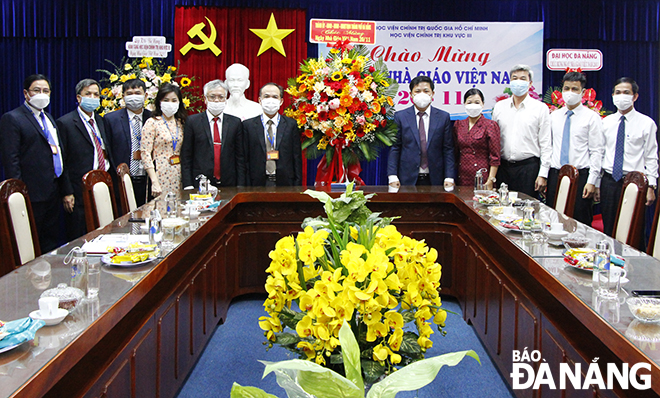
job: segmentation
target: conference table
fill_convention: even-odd
[[[322,203],[302,193],[300,187],[222,188],[218,195],[219,205],[215,212],[201,213],[177,239],[176,247],[150,263],[130,268],[102,266],[100,290],[97,299],[85,299],[61,324],[38,329],[35,339],[0,355],[0,397],[174,397],[219,323],[225,319],[231,300],[243,294],[263,293],[269,253],[281,237],[298,232],[304,218],[323,215]],[[572,268],[563,261],[563,249],[544,242],[523,241],[521,234],[501,228],[485,206],[473,201],[473,189],[464,186],[448,193],[441,187],[403,187],[397,192],[389,192],[386,186],[361,187],[367,193],[376,193],[368,207],[386,217],[401,216],[394,223],[400,231],[437,249],[442,271],[442,294],[458,298],[464,317],[474,328],[503,377],[510,385],[514,351],[540,351],[543,360],[529,363],[536,369],[547,362],[556,378],[560,363],[580,364],[583,378],[591,362],[599,363],[605,376],[605,364],[648,363],[653,385],[645,392],[622,389],[606,390],[590,387],[586,390],[554,390],[545,385],[513,391],[517,397],[582,396],[660,396],[660,325],[637,322],[626,305],[599,304],[591,283],[591,273]],[[161,201],[148,203],[136,211],[36,259],[0,278],[0,319],[6,321],[26,317],[36,306],[42,291],[70,281],[70,268],[62,261],[71,249],[104,234],[140,234],[140,223],[130,222],[129,218],[143,218],[155,206],[165,206]],[[609,240],[615,253],[625,258],[628,282],[622,286],[621,302],[633,290],[660,289],[660,261],[560,214],[542,204],[538,207],[541,218],[550,222],[562,222],[566,231],[582,233],[592,241]],[[178,197],[187,198],[191,192],[181,191]],[[100,261],[99,257],[90,257],[90,262]]]

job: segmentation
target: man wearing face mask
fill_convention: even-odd
[[[108,127],[107,142],[116,164],[126,163],[129,167],[136,203],[138,207],[146,203],[148,188],[148,178],[142,164],[140,148],[142,133],[142,127],[151,116],[151,111],[144,108],[146,97],[146,86],[144,82],[138,79],[130,79],[122,84],[122,94],[125,107],[104,116]]]
[[[590,226],[593,220],[593,196],[595,192],[595,183],[599,179],[603,150],[602,124],[599,114],[582,105],[582,99],[586,84],[586,78],[581,72],[569,72],[564,75],[562,83],[562,97],[566,105],[551,114],[552,152],[549,171],[542,166],[539,175],[548,176],[547,197],[547,204],[552,206],[555,199],[559,170],[563,165],[568,164],[575,166],[579,170],[578,189],[575,204],[573,218],[585,224]]]
[[[248,186],[302,186],[302,157],[300,135],[298,131],[296,121],[278,113],[283,101],[284,89],[276,83],[268,83],[259,90],[259,102],[263,110],[262,115],[243,121],[243,131],[245,154],[245,163],[247,165],[246,180]]]
[[[434,83],[429,77],[421,75],[414,78],[409,85],[414,106],[395,113],[394,119],[398,128],[397,137],[390,150],[387,169],[389,185],[394,188],[398,188],[402,185],[444,185],[446,190],[453,190],[455,170],[454,147],[449,114],[430,105],[432,101],[434,92]]]
[[[221,80],[214,80],[207,83],[203,88],[206,107],[206,111],[189,117],[184,128],[184,137],[181,152],[182,176],[182,184],[185,189],[199,188],[198,176],[204,174],[213,186],[230,186],[245,185],[245,164],[243,154],[242,122],[239,118],[223,113],[227,102],[227,86]]]
[[[56,248],[65,239],[59,228],[63,182],[61,177],[64,169],[61,140],[54,118],[44,110],[50,103],[51,86],[49,81],[43,74],[35,74],[26,78],[23,85],[25,102],[17,108],[4,114],[0,120],[0,154],[6,178],[15,178],[23,181],[27,186],[39,239],[40,249],[44,253]],[[65,203],[73,202],[73,196],[69,195],[63,198]]]
[[[94,79],[83,79],[76,86],[76,98],[79,106],[73,111],[63,116],[56,121],[63,141],[63,155],[65,167],[63,175],[64,181],[64,193],[68,195],[73,194],[75,200],[69,205],[65,202],[65,217],[68,240],[72,240],[83,235],[87,232],[86,228],[84,206],[82,195],[82,178],[87,172],[97,169],[115,174],[111,154],[107,141],[105,120],[94,111],[100,106],[100,86]]]
[[[540,174],[541,168],[549,169],[552,148],[549,111],[546,105],[530,96],[528,92],[532,84],[533,74],[530,67],[526,65],[515,65],[510,72],[510,88],[513,95],[509,98],[497,102],[492,113],[493,120],[497,122],[500,128],[501,140],[501,164],[497,173],[497,184],[506,183],[510,191],[519,191],[531,196],[536,196],[536,192],[544,192],[547,184],[546,177]]]
[[[230,115],[240,118],[243,121],[261,115],[262,109],[259,104],[246,98],[244,92],[250,86],[249,73],[249,69],[241,64],[236,63],[229,66],[226,70],[225,75],[226,79],[225,84],[227,85],[230,95],[224,113]]]
[[[656,136],[657,128],[656,123],[649,117],[638,112],[634,108],[634,103],[638,98],[639,87],[635,81],[628,77],[622,77],[615,82],[612,99],[618,111],[603,120],[604,145],[605,149],[602,164],[602,179],[597,183],[596,200],[600,199],[604,230],[611,237],[618,209],[623,182],[623,178],[628,172],[637,171],[644,173],[648,179],[649,187],[646,194],[646,205],[650,206],[655,200],[655,190],[657,185],[658,171],[658,149]]]

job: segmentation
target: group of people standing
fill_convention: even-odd
[[[159,194],[198,187],[198,176],[205,175],[214,186],[302,186],[302,159],[300,135],[295,121],[279,113],[285,90],[274,82],[260,87],[258,103],[245,99],[244,92],[249,85],[249,71],[244,65],[235,64],[226,69],[226,81],[214,80],[203,85],[205,112],[189,116],[178,85],[166,83],[159,88],[151,111],[145,108],[146,86],[140,79],[127,80],[122,87],[124,108],[101,117],[96,111],[100,104],[100,84],[92,79],[83,79],[75,87],[77,108],[56,120],[44,110],[50,103],[51,86],[44,75],[31,75],[24,82],[25,103],[0,118],[0,154],[6,177],[21,179],[27,185],[42,250],[46,253],[64,241],[59,235],[58,216],[63,203],[68,241],[86,233],[81,180],[89,170],[105,170],[115,179],[117,165],[128,164],[138,207]],[[559,169],[566,163],[579,169],[579,190],[574,217],[589,226],[593,220],[593,199],[601,201],[605,232],[611,235],[618,205],[624,174],[641,170],[648,178],[647,206],[653,203],[658,175],[658,153],[655,121],[633,109],[638,97],[638,86],[631,78],[622,78],[615,82],[612,99],[618,111],[602,120],[599,115],[581,104],[587,78],[580,72],[567,72],[562,81],[562,95],[565,106],[550,114],[547,106],[529,95],[533,74],[528,65],[515,65],[509,73],[512,96],[495,104],[490,120],[482,114],[485,103],[484,94],[475,87],[465,92],[463,100],[468,117],[452,124],[448,113],[432,106],[434,83],[428,76],[418,76],[409,83],[414,106],[395,113],[394,120],[398,128],[397,138],[390,151],[387,166],[389,184],[393,187],[404,185],[443,185],[449,191],[455,184],[471,186],[477,170],[487,169],[486,187],[491,190],[504,181],[511,190],[533,195],[547,190],[548,204],[553,202]]]
[[[618,209],[624,176],[633,170],[645,173],[649,183],[646,205],[654,203],[658,174],[658,151],[655,122],[651,118],[636,111],[633,106],[639,95],[637,82],[625,76],[616,81],[612,93],[612,100],[618,111],[602,119],[599,114],[583,105],[583,96],[586,89],[586,76],[574,70],[565,74],[562,81],[562,99],[565,105],[551,113],[545,104],[529,95],[534,72],[526,65],[516,65],[509,71],[511,97],[496,103],[492,111],[492,119],[487,119],[482,113],[484,102],[483,92],[475,88],[466,91],[463,98],[467,118],[455,122],[452,127],[448,113],[431,106],[434,90],[434,82],[428,76],[418,76],[411,81],[410,90],[414,106],[394,114],[399,133],[388,158],[388,177],[390,186],[396,188],[402,185],[443,185],[451,191],[457,177],[459,185],[473,186],[475,174],[480,169],[487,169],[486,188],[492,189],[505,182],[511,191],[519,191],[535,197],[540,193],[546,194],[546,203],[553,205],[560,167],[567,164],[575,166],[579,170],[578,191],[573,218],[588,225],[592,224],[594,200],[600,202],[605,233],[611,236]]]
[[[246,99],[243,93],[249,85],[249,71],[242,65],[236,64],[227,69],[227,81],[213,80],[204,86],[205,112],[190,116],[184,106],[180,89],[177,85],[166,83],[161,85],[153,103],[153,111],[146,109],[146,85],[139,79],[128,79],[122,86],[124,108],[101,117],[96,111],[100,104],[100,84],[92,79],[82,79],[75,88],[78,105],[76,109],[56,120],[44,110],[50,104],[51,84],[47,77],[39,74],[29,76],[24,82],[25,103],[0,118],[0,154],[6,178],[21,179],[27,186],[42,251],[49,252],[65,240],[60,235],[59,216],[62,203],[65,211],[66,240],[70,241],[86,233],[82,179],[87,172],[98,169],[107,171],[116,182],[117,166],[124,162],[129,168],[137,205],[142,205],[150,198],[169,192],[177,193],[183,188],[195,188],[199,186],[198,176],[205,175],[214,186],[283,186],[302,185],[302,157],[300,137],[295,121],[279,113],[283,100],[284,89],[276,83],[266,83],[259,91],[258,103]],[[228,105],[233,105],[235,115],[230,114]],[[230,93],[234,101],[228,101]]]

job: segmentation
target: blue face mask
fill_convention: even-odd
[[[510,84],[510,88],[514,96],[522,96],[526,94],[528,90],[529,86],[529,82],[524,80],[512,80]]]
[[[83,111],[88,112],[92,112],[99,107],[100,103],[100,98],[82,97],[81,98],[80,106]]]

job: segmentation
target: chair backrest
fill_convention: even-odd
[[[87,229],[89,231],[108,225],[115,219],[117,212],[115,201],[113,184],[110,174],[102,170],[93,170],[83,175],[83,198],[85,209],[85,214]]]
[[[573,217],[575,202],[577,194],[577,190],[579,174],[577,168],[571,165],[565,165],[560,168],[556,191],[554,207],[557,211],[569,217]]]
[[[9,179],[0,183],[0,246],[3,258],[0,262],[0,276],[9,272],[27,262],[41,255],[38,235],[31,205],[26,185],[22,181],[15,179]]]
[[[640,172],[630,172],[624,178],[617,216],[614,224],[613,233],[614,238],[629,245],[637,248],[641,247],[643,232],[646,195],[648,185],[648,181],[645,175]]]
[[[126,163],[121,163],[117,168],[118,181],[119,189],[120,201],[122,209],[122,215],[134,211],[137,207],[137,205],[134,192],[129,168]]]
[[[650,233],[649,241],[647,247],[647,254],[648,254],[660,260],[660,234],[657,233],[660,213],[660,206],[656,200],[656,207],[653,221]]]

